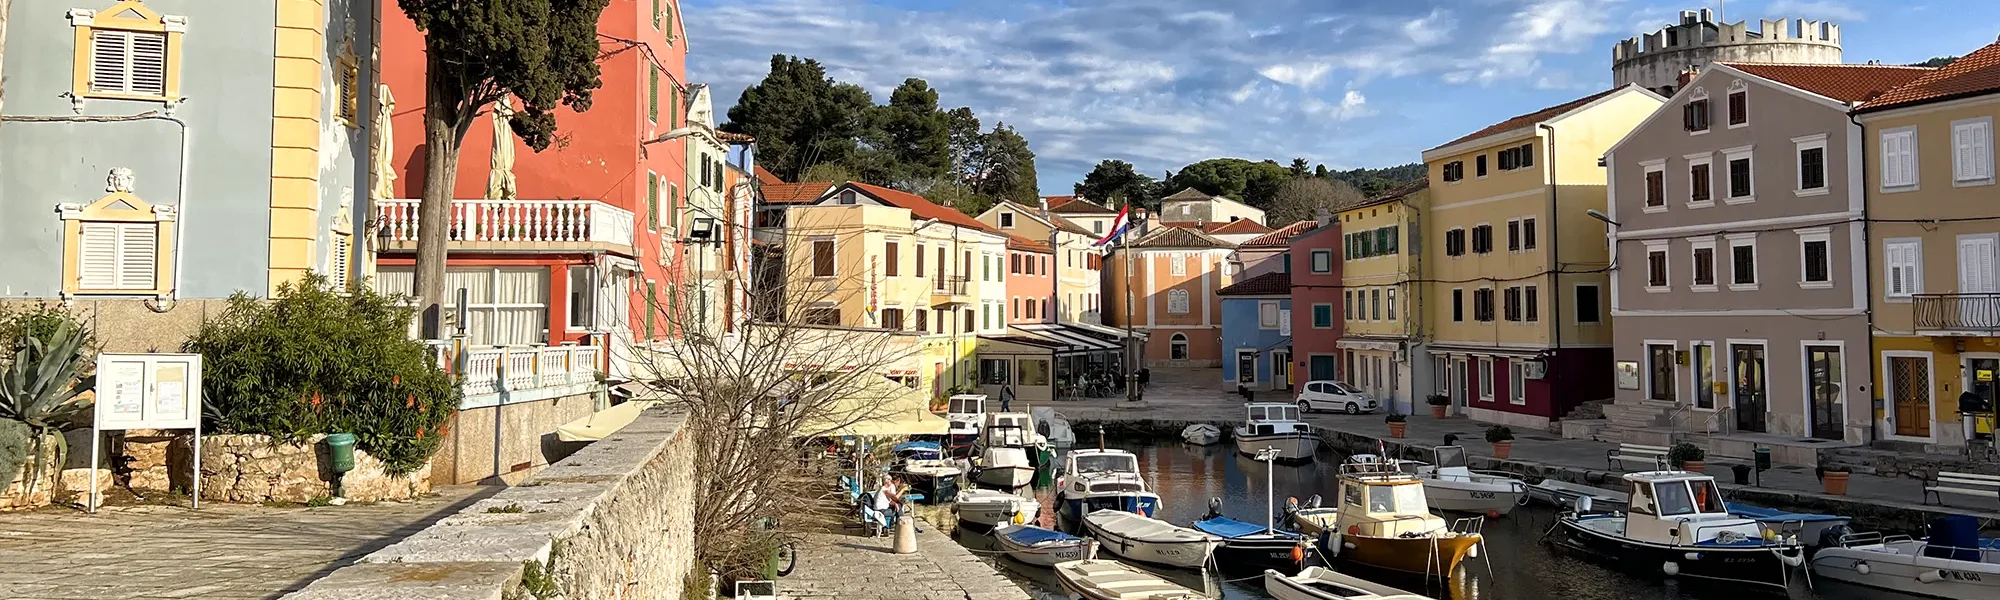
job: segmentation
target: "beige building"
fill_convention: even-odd
[[[1235,200],[1220,196],[1214,196],[1192,188],[1187,188],[1161,199],[1161,210],[1153,216],[1156,225],[1161,223],[1178,225],[1188,223],[1227,223],[1242,220],[1251,220],[1258,224],[1265,224],[1264,211]]]

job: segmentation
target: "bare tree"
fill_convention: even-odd
[[[1268,223],[1274,227],[1281,227],[1295,222],[1315,219],[1320,208],[1336,212],[1365,200],[1365,196],[1358,190],[1346,182],[1318,177],[1295,177],[1280,184],[1274,195],[1273,205],[1267,214]]]

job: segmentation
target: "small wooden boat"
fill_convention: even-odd
[[[1040,504],[1036,499],[1012,493],[981,489],[968,489],[958,493],[954,498],[959,520],[970,524],[989,527],[1033,522],[1040,511]]]
[[[1851,518],[1846,516],[1789,512],[1775,509],[1734,502],[1725,502],[1725,507],[1731,515],[1755,520],[1764,529],[1780,537],[1789,536],[1795,537],[1809,548],[1816,548],[1824,544],[1837,543],[1839,535],[1847,533]]]
[[[1625,474],[1633,490],[1628,512],[1605,514],[1566,513],[1558,519],[1552,537],[1558,544],[1637,572],[1663,573],[1670,577],[1685,577],[1776,588],[1781,591],[1788,587],[1792,569],[1804,563],[1805,548],[1794,539],[1769,539],[1756,521],[1729,515],[1712,477],[1684,471],[1658,471]]]
[[[1311,426],[1299,420],[1298,406],[1288,403],[1251,403],[1246,406],[1246,421],[1234,429],[1238,453],[1254,456],[1268,447],[1277,450],[1277,460],[1288,462],[1304,462],[1314,460],[1321,442]]]
[[[1139,469],[1136,455],[1123,450],[1091,449],[1077,449],[1067,453],[1061,477],[1056,481],[1059,518],[1070,524],[1064,527],[1075,531],[1088,513],[1100,510],[1119,510],[1151,517],[1162,505],[1158,495],[1151,492]]]
[[[1195,424],[1185,427],[1181,433],[1183,440],[1191,444],[1202,446],[1214,444],[1220,441],[1222,432],[1217,426],[1209,424]]]
[[[1312,507],[1299,509],[1290,515],[1290,521],[1293,528],[1310,539],[1318,539],[1322,533],[1337,526],[1338,514],[1338,509],[1334,507]]]
[[[1506,473],[1469,470],[1464,449],[1455,445],[1437,447],[1432,450],[1433,463],[1403,461],[1423,482],[1429,505],[1439,510],[1497,516],[1505,515],[1515,507],[1527,501],[1527,483]]]
[[[1174,584],[1163,578],[1117,561],[1107,560],[1080,560],[1054,565],[1054,571],[1068,600],[1215,600],[1221,597],[1208,595]]]
[[[1207,565],[1215,550],[1220,544],[1220,539],[1201,532],[1124,511],[1101,510],[1088,514],[1084,520],[1086,528],[1104,550],[1131,560],[1173,567],[1198,569]]]
[[[1958,528],[1971,530],[1954,535],[1941,530],[1940,523],[1933,523],[1930,538],[1914,539],[1905,535],[1884,536],[1874,532],[1843,535],[1834,544],[1822,546],[1811,560],[1812,572],[1818,576],[1854,584],[1920,596],[1955,599],[2000,598],[2000,539],[1979,539],[1976,522]],[[1951,538],[1970,538],[1963,541],[1947,541]]]
[[[1008,556],[1024,563],[1046,567],[1065,562],[1084,560],[1087,540],[1050,529],[1030,525],[1010,524],[993,530],[993,536],[999,549]]]
[[[1322,567],[1307,567],[1295,576],[1286,576],[1274,570],[1265,570],[1264,575],[1265,592],[1276,600],[1429,600],[1427,597],[1344,574]]]
[[[1218,567],[1232,570],[1273,568],[1296,569],[1304,558],[1303,543],[1305,538],[1299,533],[1274,529],[1261,525],[1239,521],[1218,515],[1193,523],[1193,529],[1220,538],[1221,542],[1214,552]]]
[[[962,472],[954,461],[940,459],[920,460],[906,460],[896,467],[895,474],[907,483],[911,492],[922,494],[921,502],[928,504],[936,504],[950,500],[959,490],[959,482]]]
[[[1449,523],[1430,512],[1422,480],[1396,469],[1392,463],[1344,463],[1338,477],[1340,497],[1335,527],[1324,531],[1320,540],[1321,554],[1360,565],[1442,579],[1450,578],[1460,561],[1474,553],[1484,537],[1479,533],[1484,517],[1463,518]]]

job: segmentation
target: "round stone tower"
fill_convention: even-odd
[[[1838,24],[1800,19],[1789,21],[1760,20],[1760,30],[1748,30],[1747,22],[1715,23],[1710,9],[1680,11],[1680,23],[1665,26],[1657,31],[1618,42],[1613,49],[1614,85],[1636,84],[1668,97],[1678,88],[1680,75],[1690,69],[1700,69],[1713,61],[1736,62],[1814,64],[1841,64],[1842,56]]]

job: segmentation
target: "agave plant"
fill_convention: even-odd
[[[80,399],[81,393],[94,387],[95,375],[78,377],[83,365],[82,347],[89,334],[73,323],[64,323],[45,335],[24,334],[17,340],[11,362],[0,373],[0,418],[20,422],[28,426],[34,438],[27,489],[32,492],[40,476],[50,438],[93,405]],[[56,449],[59,457],[65,446],[57,442]]]

